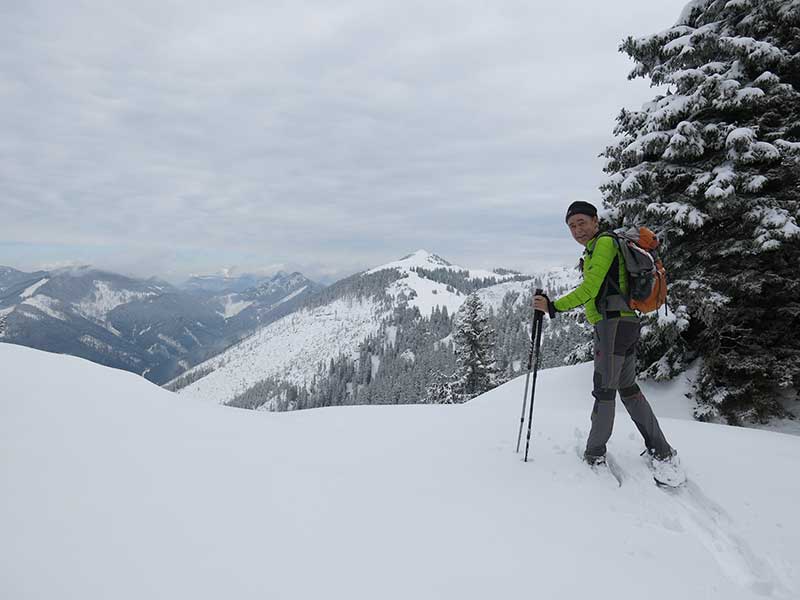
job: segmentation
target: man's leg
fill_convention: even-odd
[[[637,334],[633,345],[627,350],[619,379],[619,388],[620,396],[625,407],[644,440],[646,446],[649,450],[653,450],[658,457],[670,456],[672,450],[663,433],[656,417],[649,403],[636,382],[636,343],[639,337],[638,333],[639,329],[637,324]]]
[[[588,437],[585,455],[588,462],[605,455],[606,451],[606,445],[612,433],[615,411],[616,387],[623,361],[614,356],[613,350],[618,328],[619,319],[607,319],[596,324],[594,328],[594,369],[592,394],[595,400],[591,417],[591,429]]]
[[[588,437],[585,455],[588,462],[592,462],[596,459],[606,455],[606,445],[612,434],[615,412],[616,390],[602,388],[599,382],[601,376],[595,371],[594,378],[594,388],[592,394],[595,399],[591,417],[591,429]]]

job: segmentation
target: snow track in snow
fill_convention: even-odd
[[[681,488],[662,488],[664,493],[671,497],[681,517],[681,521],[714,558],[726,576],[739,585],[750,589],[756,594],[768,597],[791,598],[779,583],[779,579],[766,562],[759,558],[750,545],[736,530],[736,525],[721,506],[706,496],[698,485],[688,480]]]
[[[636,493],[658,513],[661,526],[678,534],[690,534],[702,545],[717,564],[724,575],[737,585],[749,589],[758,596],[791,599],[781,580],[765,561],[761,559],[742,534],[737,531],[736,523],[719,504],[706,495],[696,482],[689,480],[683,486],[676,488],[655,485],[651,471],[644,460],[639,460],[632,467],[629,459],[627,470],[611,457],[626,483],[636,487]],[[664,506],[663,495],[670,499],[669,503]]]

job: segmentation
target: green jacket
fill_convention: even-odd
[[[619,255],[619,251],[613,238],[609,236],[595,236],[586,246],[583,256],[583,281],[580,286],[571,292],[554,301],[553,305],[557,311],[562,312],[570,310],[580,306],[585,306],[587,320],[592,324],[596,324],[604,318],[596,306],[595,301],[601,289],[602,285],[615,257],[619,257],[618,264],[624,265],[623,258]],[[627,274],[624,267],[619,269],[619,287],[626,295],[628,291]],[[637,316],[634,311],[620,311],[620,316]]]

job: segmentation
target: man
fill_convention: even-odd
[[[640,325],[638,315],[628,307],[623,295],[628,292],[628,278],[616,240],[608,235],[600,235],[597,209],[588,202],[578,201],[571,204],[566,215],[566,222],[574,239],[585,248],[582,260],[583,281],[579,287],[553,302],[545,295],[534,296],[534,308],[552,315],[584,305],[587,319],[594,327],[594,356],[593,395],[595,399],[591,419],[591,427],[584,455],[585,460],[592,466],[605,465],[606,445],[612,433],[617,390],[624,405],[642,436],[650,457],[656,480],[667,485],[680,485],[685,477],[680,468],[676,451],[669,445],[649,404],[636,382],[636,347],[640,334]],[[609,279],[617,282],[617,286],[609,285]]]

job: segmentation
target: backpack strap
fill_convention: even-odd
[[[595,300],[595,305],[604,317],[606,319],[620,316],[620,311],[630,311],[630,296],[622,291],[618,283],[620,264],[620,243],[616,234],[612,232],[603,232],[597,237],[606,236],[612,238],[616,246],[616,254],[606,274],[600,290]],[[613,289],[615,293],[609,294],[609,287]]]

